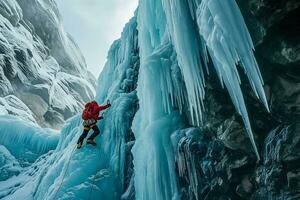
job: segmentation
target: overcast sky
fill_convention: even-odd
[[[88,69],[94,73],[97,78],[106,61],[106,58],[109,48],[113,41],[119,38],[124,26],[134,14],[135,9],[137,8],[138,0],[56,0],[62,16],[64,26],[67,32],[71,34],[83,53],[87,63]]]

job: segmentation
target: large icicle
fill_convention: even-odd
[[[147,200],[154,199],[179,199],[179,195],[177,182],[174,165],[174,153],[170,137],[173,132],[183,127],[182,118],[181,120],[180,114],[173,109],[169,111],[170,115],[166,113],[163,103],[165,93],[169,89],[162,87],[160,79],[166,74],[164,74],[162,68],[169,68],[172,66],[165,61],[157,50],[156,53],[144,60],[145,63],[140,70],[140,74],[143,78],[139,78],[138,95],[140,99],[141,106],[139,111],[135,118],[133,130],[136,136],[136,142],[132,150],[134,158],[135,174],[136,199],[143,199]],[[162,49],[169,50],[168,48],[164,48]]]
[[[203,0],[197,11],[197,20],[200,34],[204,39],[208,50],[216,68],[220,78],[224,81],[225,77],[222,75],[221,70],[224,70],[226,74],[230,73],[239,80],[239,76],[236,68],[237,64],[241,64],[245,71],[252,87],[255,93],[263,102],[268,110],[268,106],[263,87],[263,80],[261,75],[253,52],[254,48],[253,43],[239,8],[234,0],[223,1],[219,0]],[[229,88],[228,84],[227,88]]]
[[[192,20],[187,3],[181,0],[162,0],[166,14],[168,29],[169,27],[169,33],[171,36],[172,42],[176,51],[179,65],[181,69],[183,75],[187,90],[188,100],[191,115],[192,123],[199,125],[202,120],[202,101],[204,98],[204,90],[205,82],[201,60],[201,53],[203,50],[199,35],[193,20]]]
[[[182,88],[176,88],[177,84],[173,82],[176,69],[176,57],[166,30],[166,19],[161,0],[141,0],[139,5],[138,16],[138,23],[140,54],[140,58],[141,64],[139,74],[138,86],[139,110],[134,119],[133,126],[133,131],[135,135],[136,141],[132,151],[134,159],[134,182],[136,199],[150,200],[155,199],[171,199],[175,200],[180,199],[180,195],[177,182],[173,148],[170,137],[174,131],[183,127],[183,123],[179,112],[175,110],[172,104],[176,101],[184,101],[180,93],[182,93]],[[181,96],[176,97],[177,93]]]
[[[238,63],[243,67],[255,94],[263,101],[264,105],[268,108],[267,102],[263,88],[263,81],[255,58],[253,52],[254,47],[243,18],[235,1],[233,0],[224,1],[220,0],[185,1],[177,0],[163,0],[164,9],[166,14],[167,22],[172,42],[178,56],[178,62],[181,69],[186,84],[191,117],[193,124],[200,125],[202,117],[202,107],[203,103],[205,82],[203,72],[206,67],[208,60],[207,52],[209,53],[222,84],[225,85],[229,93],[238,113],[242,116],[244,122],[256,155],[259,158],[243,96],[240,86],[241,82],[237,68]]]
[[[197,20],[200,34],[203,38],[213,62],[215,68],[222,83],[224,83],[238,112],[242,117],[250,139],[257,157],[259,158],[259,156],[254,139],[249,119],[240,85],[241,83],[237,68],[237,64],[241,64],[245,71],[254,92],[263,102],[268,110],[268,106],[263,87],[263,81],[255,58],[253,52],[254,47],[243,18],[235,1],[231,0],[224,1],[220,0],[203,0],[197,10]]]

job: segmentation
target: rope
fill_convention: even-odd
[[[62,180],[55,194],[53,199],[56,200],[57,195],[59,192],[63,184],[63,182],[67,173],[71,159],[75,149],[77,148],[75,147],[72,151],[72,152],[69,158],[66,169],[63,176]],[[95,175],[94,175],[92,180],[92,184],[90,188],[89,196],[88,200],[91,200],[93,190],[93,186],[95,182],[97,171],[98,168],[100,168],[100,164],[99,166],[96,170]],[[101,151],[99,147],[100,156],[101,155]]]
[[[67,173],[71,159],[74,152],[76,148],[76,146],[72,151],[68,161],[66,169],[63,175],[63,177],[59,186],[55,194],[53,199],[56,200],[56,197],[61,188],[63,184],[63,182]]]

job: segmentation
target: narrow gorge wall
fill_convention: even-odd
[[[92,75],[88,71],[83,56],[76,45],[68,34],[63,29],[60,15],[54,1],[50,0],[4,0],[0,2],[0,114],[10,114],[43,126],[44,127],[61,128],[66,120],[80,111],[84,102],[92,99],[95,94],[95,81]]]

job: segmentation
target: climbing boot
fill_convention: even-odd
[[[77,145],[77,149],[80,149],[82,147],[82,143],[78,143]]]
[[[90,145],[96,146],[96,141],[95,143],[92,139],[88,139],[87,142],[87,144],[92,144]]]

